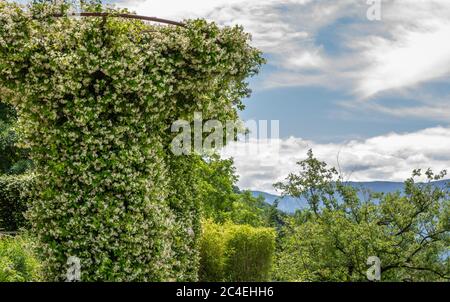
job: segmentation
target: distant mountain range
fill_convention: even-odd
[[[271,205],[276,201],[274,200],[281,199],[278,205],[278,209],[286,213],[294,213],[297,209],[301,209],[307,207],[307,201],[303,198],[297,198],[289,196],[286,196],[280,199],[280,196],[264,192],[258,191],[252,191],[252,195],[256,197],[260,196],[264,197],[266,202]],[[405,183],[399,182],[392,182],[376,181],[374,182],[347,182],[350,186],[368,191],[380,193],[382,192],[387,193],[392,193],[398,191],[402,191]],[[443,189],[450,180],[443,180],[441,181],[437,181],[432,183],[433,185],[439,187]],[[361,198],[363,198],[364,193],[359,193]]]

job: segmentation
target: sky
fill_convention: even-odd
[[[240,113],[243,120],[279,120],[280,136],[277,140],[278,160],[271,160],[275,151],[269,142],[253,141],[260,144],[259,153],[250,155],[239,151],[242,145],[224,150],[223,155],[234,158],[241,188],[273,192],[272,184],[283,179],[290,172],[295,171],[295,163],[304,158],[309,147],[321,160],[338,167],[347,179],[355,181],[401,181],[408,177],[415,168],[432,168],[437,171],[450,168],[450,0],[383,0],[379,7],[376,0],[117,0],[111,2],[142,15],[155,16],[179,21],[192,18],[204,18],[224,26],[239,24],[253,36],[252,44],[262,50],[268,62],[257,77],[250,79],[253,95],[245,101],[246,109]],[[375,8],[380,20],[369,20],[368,15]]]

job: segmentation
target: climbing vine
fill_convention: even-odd
[[[18,111],[22,145],[28,148],[38,173],[32,204],[27,216],[38,238],[47,280],[64,280],[68,256],[81,258],[83,280],[145,281],[196,280],[198,261],[197,241],[199,233],[200,206],[195,191],[195,173],[189,173],[195,156],[176,157],[170,153],[169,145],[174,135],[170,130],[171,123],[179,119],[191,120],[195,111],[202,112],[204,119],[237,120],[237,109],[242,108],[241,99],[250,93],[245,78],[255,74],[263,61],[260,52],[249,45],[249,37],[241,27],[223,27],[201,20],[187,20],[183,27],[152,25],[136,20],[112,17],[71,18],[50,16],[54,11],[63,12],[70,7],[45,4],[34,4],[27,8],[10,2],[0,1],[0,86],[9,91],[8,100]],[[87,4],[85,11],[105,11],[112,14],[123,11]]]

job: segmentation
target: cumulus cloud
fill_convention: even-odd
[[[363,140],[354,140],[341,143],[323,144],[308,140],[292,137],[285,139],[259,140],[253,139],[246,143],[242,142],[233,143],[222,151],[222,156],[226,158],[233,157],[237,171],[240,176],[239,187],[247,189],[264,191],[275,193],[272,184],[278,181],[282,181],[290,172],[296,171],[295,163],[305,158],[308,149],[312,149],[315,155],[320,159],[335,167],[339,167],[345,178],[355,181],[373,181],[377,180],[390,181],[402,181],[411,176],[412,170],[418,168],[431,168],[436,171],[450,168],[450,128],[436,127],[410,133],[392,133]]]

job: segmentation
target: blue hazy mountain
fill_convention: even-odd
[[[301,209],[307,207],[307,201],[303,198],[298,198],[287,196],[280,198],[280,196],[264,192],[258,191],[252,191],[252,195],[256,197],[260,196],[264,197],[266,202],[271,205],[278,199],[280,200],[278,207],[278,209],[286,213],[294,213],[297,209]],[[376,181],[374,182],[348,182],[348,185],[363,191],[369,191],[379,193],[383,192],[386,193],[391,193],[399,191],[402,191],[404,187],[404,183],[400,182],[394,182]],[[450,180],[443,180],[431,183],[435,186],[443,189]],[[364,198],[365,193],[359,192],[360,198]]]

